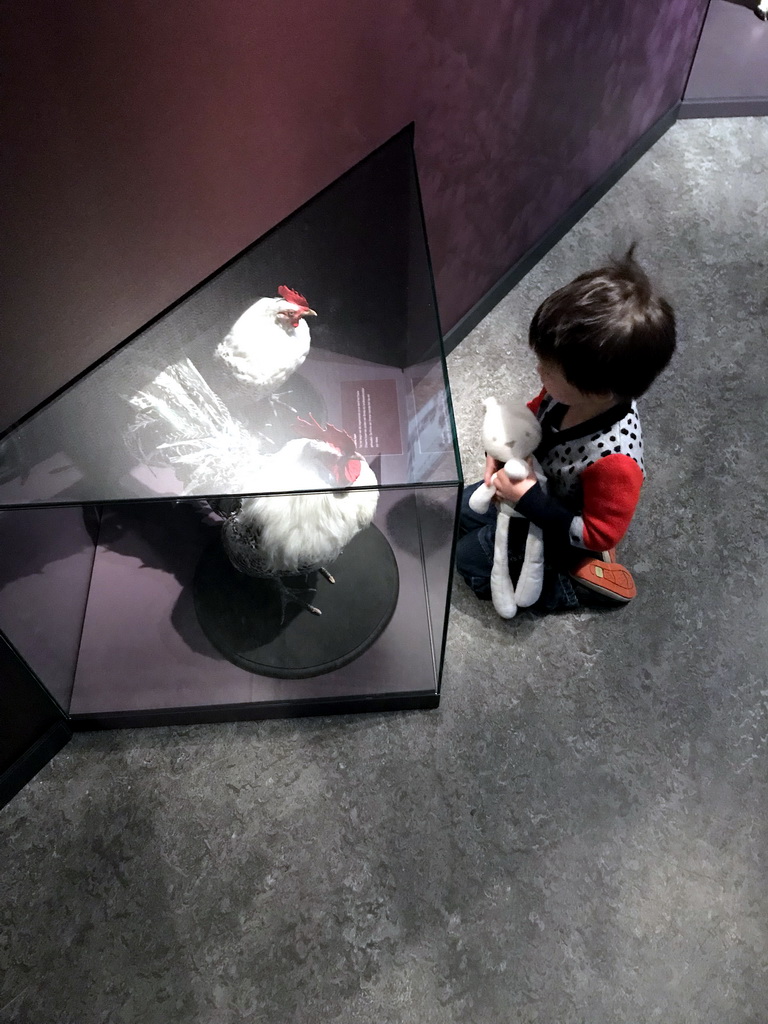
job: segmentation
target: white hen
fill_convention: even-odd
[[[223,361],[239,383],[247,387],[250,397],[256,400],[270,396],[302,365],[309,351],[311,339],[306,317],[316,315],[303,296],[282,284],[278,289],[278,297],[263,297],[252,305],[238,318],[225,338],[216,348],[216,356]]]
[[[284,605],[289,600],[296,600],[309,610],[319,615],[318,610],[282,584],[281,577],[304,575],[316,570],[334,583],[325,567],[335,561],[352,538],[372,522],[378,500],[377,479],[369,465],[355,449],[350,435],[330,425],[323,429],[313,420],[299,422],[306,436],[289,441],[274,455],[267,458],[259,470],[259,484],[268,493],[265,497],[245,498],[227,518],[222,529],[223,546],[233,566],[246,575],[277,579]]]

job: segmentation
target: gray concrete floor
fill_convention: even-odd
[[[635,573],[640,596],[623,610],[503,621],[456,583],[441,707],[438,711],[79,735],[0,815],[0,1021],[36,1024],[237,1024],[241,1022],[371,1024],[647,1024],[763,1024],[768,1017],[768,781],[767,584],[768,476],[764,470],[768,416],[766,254],[768,119],[679,122],[450,356],[450,372],[467,477],[479,471],[479,400],[486,393],[532,393],[536,379],[525,341],[527,322],[543,295],[637,238],[640,257],[677,307],[682,339],[674,366],[642,402],[649,473],[640,509],[621,554]]]

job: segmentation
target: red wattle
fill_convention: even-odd
[[[361,469],[361,462],[357,459],[349,459],[345,465],[345,477],[349,483],[354,483],[360,475]]]

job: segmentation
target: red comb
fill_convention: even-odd
[[[354,440],[347,432],[328,423],[325,428],[318,423],[311,413],[309,422],[298,416],[296,429],[299,436],[326,442],[338,448],[345,454],[351,455],[355,453],[355,445]]]
[[[309,305],[306,299],[299,293],[289,288],[285,285],[278,286],[278,293],[280,297],[287,301],[295,304],[303,308],[309,308]]]

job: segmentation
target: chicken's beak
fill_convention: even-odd
[[[317,316],[317,312],[310,308],[305,308],[307,309],[302,310],[300,314],[298,314],[302,317],[307,316]]]

